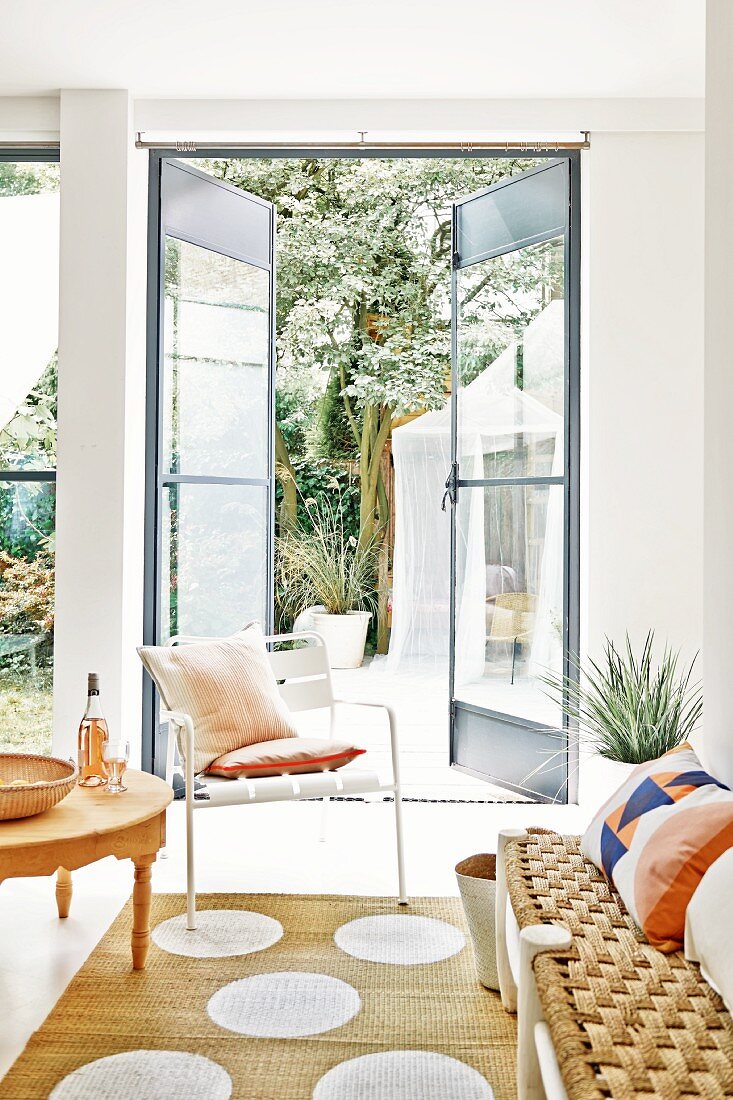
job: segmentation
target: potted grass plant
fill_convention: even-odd
[[[548,695],[560,706],[577,738],[580,753],[588,757],[584,770],[589,788],[618,786],[635,766],[655,759],[686,741],[698,727],[702,712],[702,688],[693,678],[696,657],[687,667],[681,665],[679,652],[666,645],[658,659],[654,655],[654,631],[649,631],[637,655],[627,634],[621,649],[606,637],[600,660],[571,658],[570,675],[548,673],[541,677]]]
[[[328,648],[331,665],[335,668],[355,668],[362,665],[368,627],[375,604],[376,546],[360,546],[357,539],[346,531],[341,502],[305,500],[307,524],[286,532],[277,540],[276,561],[281,606],[294,618],[309,608],[314,629],[324,637]]]

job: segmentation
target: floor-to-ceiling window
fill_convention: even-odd
[[[57,353],[58,331],[59,168],[54,151],[27,153],[21,150],[0,153],[0,749],[18,747],[26,751],[49,751],[51,740],[53,656]]]

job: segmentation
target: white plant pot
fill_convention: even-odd
[[[580,802],[594,812],[624,783],[636,766],[608,759],[597,754],[593,754],[585,758],[581,756],[580,767]]]
[[[360,611],[351,611],[342,615],[315,612],[312,616],[313,629],[324,637],[328,650],[330,665],[334,669],[359,668],[363,661],[366,639],[371,613]]]

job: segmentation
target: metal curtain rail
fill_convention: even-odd
[[[137,133],[136,148],[165,151],[170,150],[179,153],[194,153],[210,149],[223,150],[276,150],[283,149],[306,150],[312,149],[357,150],[432,150],[441,151],[452,150],[467,153],[485,150],[515,151],[528,153],[535,152],[557,152],[590,148],[590,131],[583,131],[583,139],[574,141],[529,140],[525,139],[480,141],[433,141],[429,139],[404,141],[370,141],[366,138],[356,141],[249,141],[240,139],[224,140],[219,139],[205,140],[148,140],[142,132]]]
[[[8,152],[22,154],[27,151],[30,152],[47,152],[50,154],[58,154],[60,146],[59,139],[53,140],[49,140],[42,141],[30,141],[14,140],[0,141],[0,154]]]

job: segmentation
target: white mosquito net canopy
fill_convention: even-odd
[[[58,343],[59,193],[44,194],[0,197],[0,238],[3,248],[3,262],[0,266],[0,311],[3,319],[0,334],[0,430],[6,426],[41,377],[49,363]]]
[[[530,490],[522,486],[510,489],[461,488],[457,510],[456,683],[468,683],[483,676],[493,602],[499,593],[524,591],[532,601],[534,626],[531,639],[530,670],[556,665],[561,646],[563,563],[563,486]],[[450,551],[450,508],[440,508],[450,467],[451,410],[449,400],[443,408],[423,415],[392,432],[395,473],[395,532],[392,603],[392,629],[387,665],[389,670],[435,671],[447,668],[449,651]],[[561,475],[563,471],[563,417],[540,399],[543,379],[555,378],[563,368],[563,302],[551,302],[524,330],[521,348],[524,388],[517,388],[517,342],[511,344],[459,393],[458,456],[461,479],[519,475]]]

